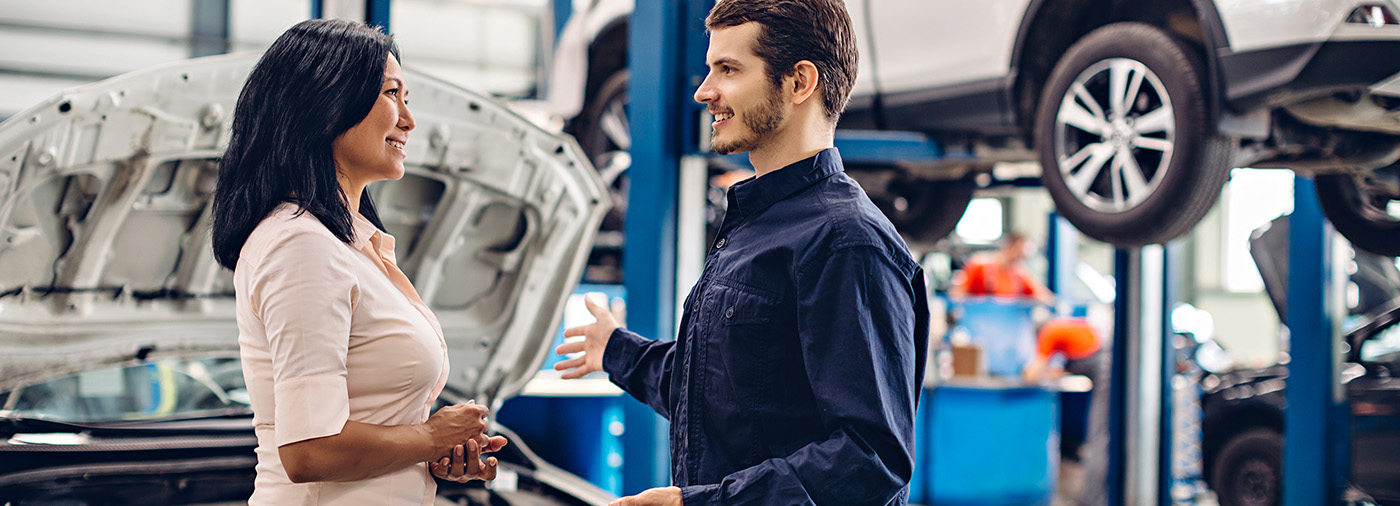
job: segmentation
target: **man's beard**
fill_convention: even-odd
[[[748,132],[746,136],[729,141],[720,141],[712,131],[711,146],[716,153],[724,155],[735,153],[751,151],[759,147],[768,135],[781,126],[785,119],[786,112],[782,106],[783,102],[777,85],[770,85],[768,89],[766,100],[758,108],[742,117],[743,123],[747,128]]]

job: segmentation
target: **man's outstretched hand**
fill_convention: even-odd
[[[584,296],[585,303],[588,310],[593,314],[597,321],[592,324],[567,329],[564,333],[565,338],[583,336],[584,340],[564,343],[556,348],[556,354],[565,355],[582,352],[583,355],[558,362],[554,366],[554,370],[563,371],[562,377],[566,379],[576,379],[602,370],[602,358],[610,336],[619,326],[615,318],[607,308],[596,304],[591,298]]]
[[[637,495],[621,498],[612,502],[609,506],[682,506],[682,498],[681,489],[676,487],[663,487],[646,490]]]

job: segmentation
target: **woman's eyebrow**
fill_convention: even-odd
[[[394,77],[386,77],[386,83],[391,82],[395,83],[399,87],[404,87],[403,82],[401,79]]]

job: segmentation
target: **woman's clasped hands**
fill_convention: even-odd
[[[443,449],[436,459],[428,463],[432,475],[441,479],[458,482],[465,482],[475,479],[490,481],[496,478],[498,461],[495,457],[482,458],[483,454],[498,451],[508,443],[504,436],[488,436],[486,432],[489,412],[488,407],[469,402],[443,408],[429,418],[425,424],[428,433],[434,443],[434,447]]]

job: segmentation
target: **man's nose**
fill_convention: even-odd
[[[708,76],[706,78],[697,89],[693,97],[696,102],[703,103],[708,103],[714,101],[717,94],[714,89],[710,84],[710,80]]]

